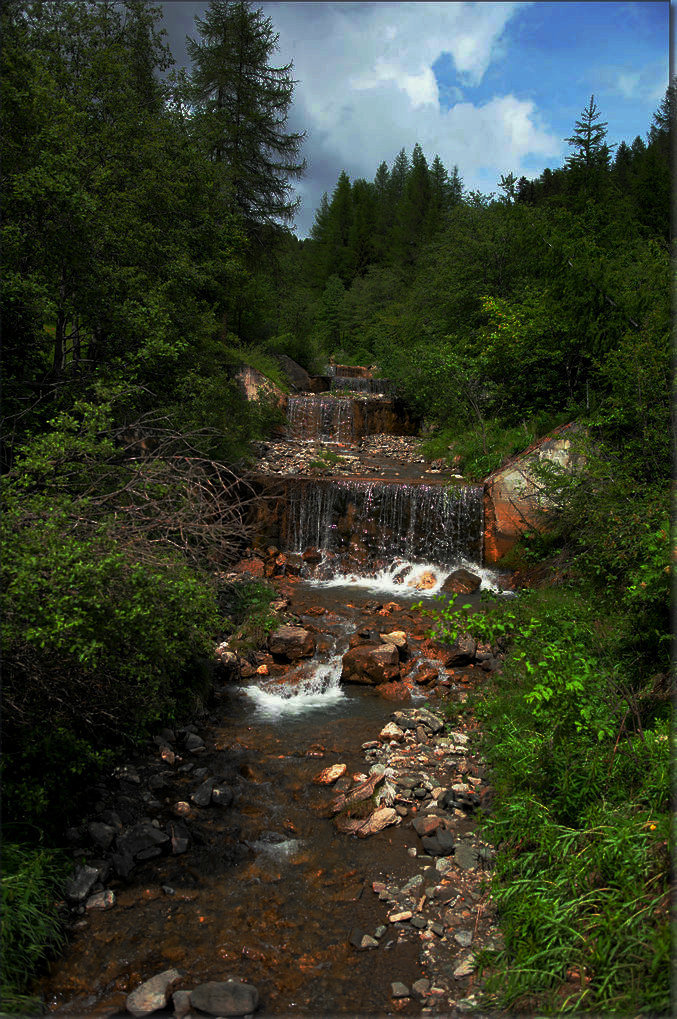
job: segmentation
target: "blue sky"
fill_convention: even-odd
[[[569,150],[565,141],[593,92],[612,143],[645,135],[668,84],[669,3],[665,2],[610,2],[464,3],[333,3],[259,2],[279,34],[278,63],[293,61],[297,86],[288,126],[308,132],[304,150],[309,170],[297,189],[303,203],[295,224],[298,236],[307,236],[323,191],[331,193],[341,170],[371,180],[382,159],[390,165],[401,147],[410,153],[417,141],[430,162],[437,153],[449,170],[456,163],[466,187],[491,192],[504,172],[536,176],[547,166],[560,166]],[[177,1],[163,4],[170,45],[179,64],[185,61],[184,35],[195,35],[193,20],[207,5]]]

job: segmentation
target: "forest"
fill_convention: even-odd
[[[65,935],[53,903],[64,872],[63,834],[93,776],[113,767],[123,746],[143,742],[159,725],[185,717],[208,695],[213,642],[234,623],[232,599],[221,572],[246,549],[254,447],[281,422],[274,404],[246,402],[235,376],[246,364],[286,389],[280,354],[318,375],[329,362],[376,366],[421,420],[427,458],[455,464],[476,482],[556,426],[577,420],[586,468],[574,477],[552,470],[541,479],[558,511],[548,531],[528,533],[503,565],[534,581],[521,597],[468,617],[452,604],[437,615],[438,632],[504,636],[510,646],[505,668],[475,705],[499,798],[488,824],[500,850],[494,883],[506,947],[486,961],[488,1007],[526,1012],[666,1014],[670,1011],[671,533],[672,424],[671,261],[675,233],[670,208],[677,84],[671,83],[644,135],[612,147],[596,97],[582,96],[565,163],[530,180],[507,173],[488,196],[463,187],[463,151],[452,168],[420,147],[386,154],[369,181],[337,169],[336,186],[320,203],[309,239],[294,236],[294,184],[304,173],[303,136],[285,127],[294,87],[293,67],[275,65],[275,26],[251,4],[212,0],[189,48],[191,68],[177,70],[161,29],[161,11],[148,1],[8,0],[2,8],[2,128],[3,132],[2,315],[3,837],[3,1012],[32,1014],[31,979]],[[237,612],[260,612],[259,593]]]

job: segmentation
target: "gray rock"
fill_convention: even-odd
[[[233,1017],[244,1016],[254,1012],[259,1004],[259,992],[254,986],[233,980],[225,982],[211,981],[200,985],[191,992],[191,1005],[211,1015],[221,1017]]]
[[[67,881],[64,889],[66,897],[69,901],[76,903],[81,903],[85,901],[95,883],[99,877],[98,869],[88,866],[81,866],[76,871],[72,877]]]
[[[164,1008],[168,1003],[173,986],[181,979],[182,974],[177,969],[170,969],[158,974],[142,984],[126,997],[126,1007],[129,1012],[138,1019],[146,1015]]]
[[[430,855],[437,856],[450,856],[454,851],[454,839],[451,833],[443,828],[439,828],[431,835],[422,837],[421,841],[424,848]]]
[[[100,848],[104,850],[110,847],[115,837],[116,833],[115,828],[102,822],[95,821],[88,824],[88,832],[92,842]]]
[[[410,921],[410,925],[415,928],[421,930],[425,929],[427,926],[427,921],[423,917],[419,916],[413,916]]]
[[[185,990],[174,991],[172,998],[172,1002],[175,1019],[184,1019],[190,1011],[191,1005],[190,996],[190,992]]]
[[[189,839],[185,836],[173,835],[171,841],[171,849],[172,855],[180,855],[186,852],[189,846]]]
[[[135,768],[130,765],[125,765],[115,769],[114,773],[115,777],[122,781],[135,785],[140,785],[141,780]]]
[[[222,784],[213,786],[211,797],[212,803],[225,808],[230,806],[233,802],[234,796],[233,790],[229,787]]]
[[[156,849],[160,851],[170,840],[168,835],[164,832],[159,830],[151,824],[140,823],[116,838],[116,847],[118,854],[131,856],[135,859],[149,858],[143,855],[150,849]]]
[[[456,864],[465,870],[475,869],[478,864],[478,851],[472,847],[463,843],[459,843],[456,847],[454,858]]]
[[[211,801],[213,787],[215,783],[215,779],[213,777],[205,780],[191,795],[191,799],[198,807],[206,807]]]
[[[111,856],[111,861],[115,873],[117,877],[126,880],[130,875],[134,868],[134,860],[130,853],[116,853]]]
[[[410,990],[406,985],[399,981],[391,982],[391,997],[394,999],[410,998]]]
[[[469,930],[459,930],[454,935],[455,940],[462,948],[467,948],[471,945],[473,938],[472,932]]]
[[[201,737],[194,733],[188,733],[185,739],[185,745],[187,750],[192,753],[198,753],[205,749],[205,744]]]
[[[94,909],[107,910],[113,907],[116,903],[116,898],[115,894],[112,890],[108,889],[96,893],[90,896],[85,903],[85,908],[88,910]]]
[[[421,978],[412,984],[412,990],[417,997],[422,998],[426,995],[430,988],[430,980],[423,978]]]

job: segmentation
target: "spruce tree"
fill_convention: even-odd
[[[262,227],[292,220],[300,200],[291,198],[292,181],[301,177],[305,169],[305,161],[298,159],[304,134],[285,130],[295,83],[291,75],[292,63],[274,68],[269,62],[279,43],[271,21],[248,3],[228,0],[211,0],[205,17],[196,19],[200,40],[187,39],[188,51],[192,61],[191,90],[199,132],[211,158],[220,164],[233,209],[240,215],[249,235],[262,240]]]
[[[609,166],[611,150],[616,146],[607,146],[606,141],[608,123],[600,121],[600,113],[592,94],[588,106],[584,109],[580,120],[576,121],[573,135],[565,139],[575,151],[566,159],[566,166],[570,168],[583,168],[587,173],[593,170],[601,168],[605,169]]]

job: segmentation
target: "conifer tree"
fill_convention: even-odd
[[[606,141],[608,123],[600,121],[601,114],[596,105],[593,94],[588,105],[584,110],[580,120],[576,121],[573,135],[565,139],[575,151],[566,159],[566,166],[570,168],[582,168],[588,173],[593,170],[601,168],[605,169],[609,166],[611,150],[616,146],[607,146]]]
[[[196,20],[200,40],[188,39],[188,51],[192,61],[191,90],[199,132],[212,159],[220,164],[234,210],[240,215],[250,235],[261,238],[263,226],[292,220],[299,203],[291,197],[292,181],[301,177],[306,163],[298,158],[304,134],[285,130],[295,83],[291,75],[292,63],[276,67],[269,64],[278,42],[271,21],[248,3],[229,0],[211,0],[205,16]]]

